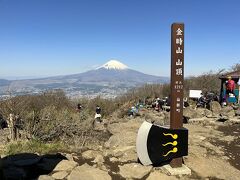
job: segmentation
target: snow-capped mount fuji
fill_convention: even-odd
[[[119,70],[123,70],[128,69],[128,66],[116,60],[111,60],[109,61],[103,65],[95,69],[97,69],[104,68],[109,70],[110,69]]]
[[[129,89],[138,86],[142,84],[151,83],[164,83],[169,82],[169,77],[162,77],[145,74],[141,72],[131,69],[126,65],[116,60],[111,60],[95,69],[82,73],[69,75],[59,76],[37,79],[29,79],[23,80],[9,81],[8,86],[0,84],[0,95],[3,95],[7,88],[10,88],[13,92],[15,91],[19,94],[24,94],[24,92],[32,92],[36,93],[52,89],[62,89],[71,96],[82,95],[89,95],[87,96],[96,95],[102,95],[111,97],[115,95],[121,94],[125,92]]]
[[[88,71],[84,73],[73,75],[69,75],[71,76],[75,76],[78,80],[78,82],[101,82],[118,84],[121,83],[126,83],[126,84],[130,83],[133,85],[149,83],[161,83],[165,82],[166,78],[150,75],[145,74],[135,70],[131,69],[126,65],[116,60],[111,60],[99,67],[93,70]]]

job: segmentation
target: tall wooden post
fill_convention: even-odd
[[[182,23],[173,23],[171,29],[171,100],[170,121],[170,128],[173,129],[178,129],[183,127],[183,94],[184,72],[184,24]],[[182,165],[182,157],[178,158],[174,158],[171,162],[170,165],[173,167],[181,167]]]

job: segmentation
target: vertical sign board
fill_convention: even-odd
[[[161,163],[171,161],[170,164],[173,167],[182,167],[182,157],[188,155],[188,130],[183,127],[183,91],[184,69],[184,24],[173,24],[172,26],[171,49],[172,53],[171,58],[171,112],[170,127],[164,127],[152,124],[148,122],[144,122],[139,129],[137,137],[136,145],[138,157],[142,164],[147,165],[152,164],[157,166]]]
[[[183,124],[182,120],[183,118],[183,94],[184,72],[184,24],[180,23],[173,23],[171,29],[171,100],[170,121],[170,128],[173,129],[178,129],[182,128]],[[173,167],[178,167],[182,166],[182,159],[181,157],[179,158],[175,158],[171,161],[170,165]]]

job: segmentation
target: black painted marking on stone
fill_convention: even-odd
[[[174,158],[176,158],[189,155],[188,154],[188,131],[186,128],[176,129],[171,129],[159,126],[153,125],[152,126],[148,135],[147,144],[148,153],[149,157],[153,164],[160,164],[166,161],[168,161]],[[174,145],[173,141],[177,141],[177,145]],[[174,147],[176,149],[177,147],[177,152],[174,151]],[[176,139],[176,136],[173,135],[178,135]]]

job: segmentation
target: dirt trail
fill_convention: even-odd
[[[227,142],[223,140],[224,141],[219,140],[214,143],[212,143],[216,146],[222,146],[224,150],[224,152],[229,159],[230,164],[239,170],[240,170],[240,125],[238,124],[234,124],[236,125],[220,126],[219,125],[218,130],[222,132],[223,132],[226,137],[234,137],[233,141],[227,141]]]

